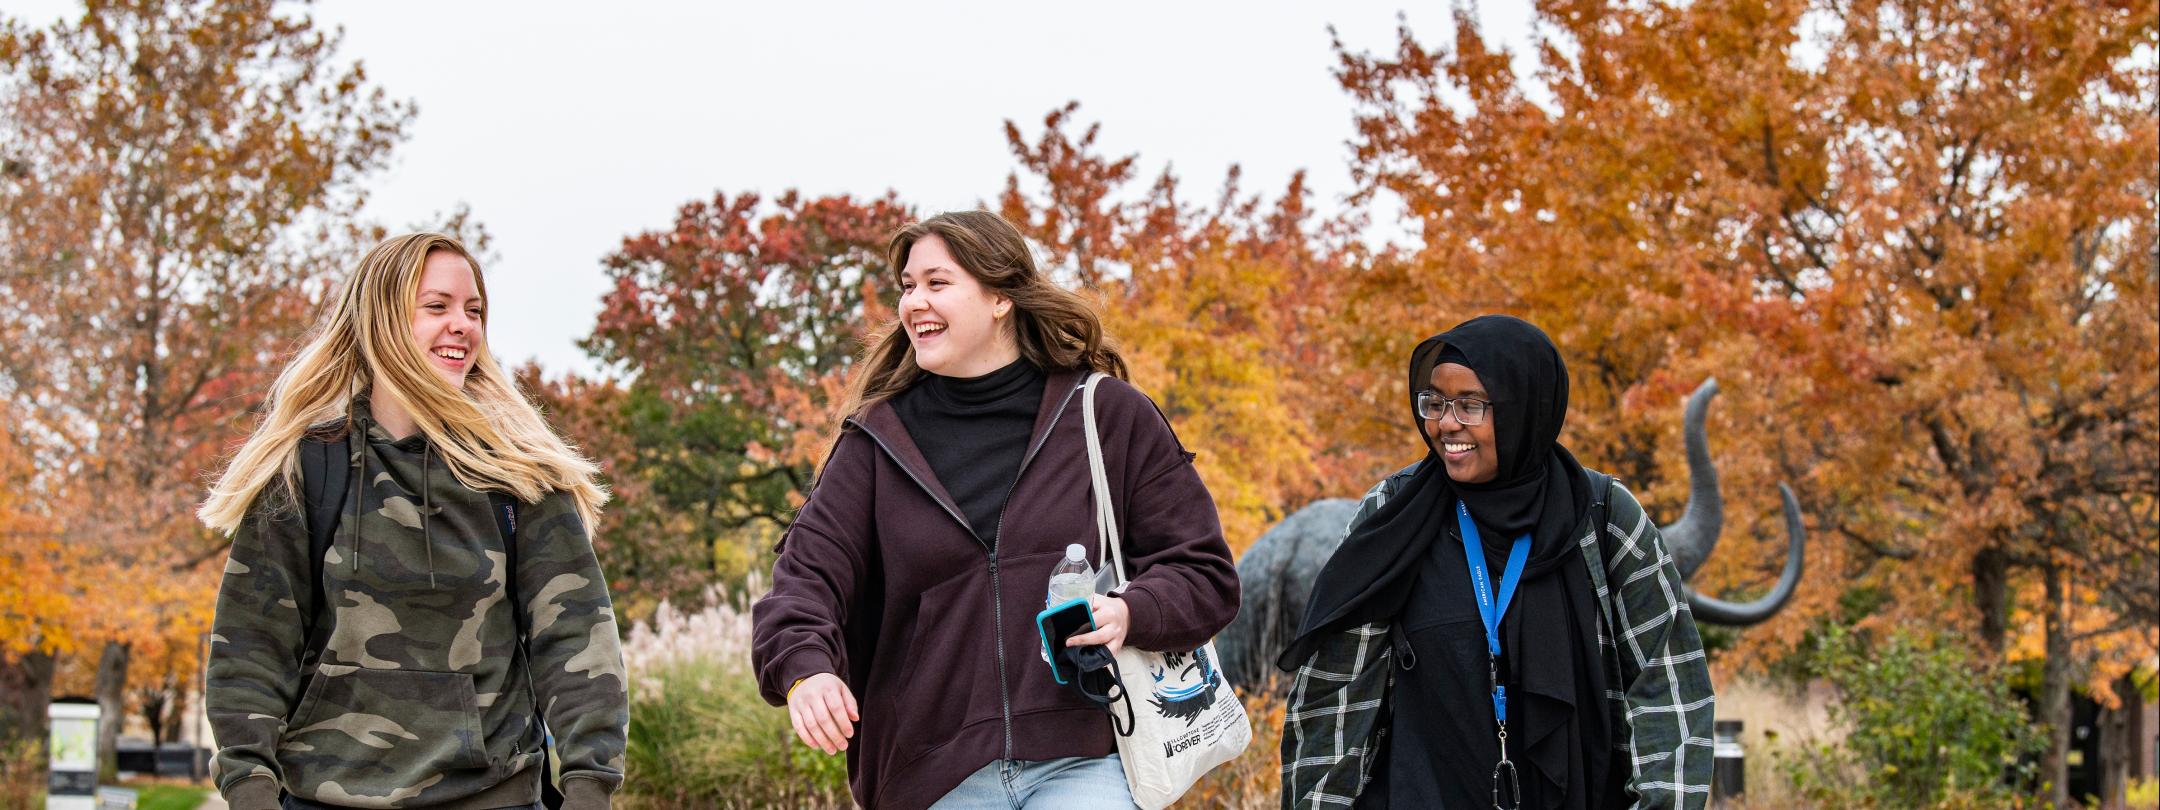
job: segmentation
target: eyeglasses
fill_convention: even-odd
[[[1419,393],[1415,401],[1418,414],[1423,419],[1437,421],[1444,418],[1452,408],[1458,422],[1465,426],[1481,425],[1489,412],[1491,404],[1488,400],[1465,397],[1450,399],[1436,392],[1427,390]]]

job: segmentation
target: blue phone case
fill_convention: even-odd
[[[1036,618],[1039,639],[1042,643],[1044,656],[1048,659],[1055,660],[1055,652],[1051,647],[1050,633],[1045,622],[1053,615],[1071,608],[1076,605],[1089,617],[1084,629],[1075,631],[1075,635],[1095,630],[1089,599],[1077,598],[1047,608],[1039,613]],[[1051,667],[1054,679],[1061,685],[1067,683],[1054,662]]]

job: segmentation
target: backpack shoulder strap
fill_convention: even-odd
[[[516,535],[517,528],[516,499],[508,493],[492,490],[488,494],[492,514],[504,544],[505,562],[505,584],[506,598],[510,601],[519,644],[522,648],[525,643],[528,633],[525,617],[525,607],[519,595],[519,556]]]
[[[505,592],[510,606],[516,634],[517,652],[527,670],[528,697],[536,713],[536,722],[540,725],[544,747],[553,748],[555,743],[544,714],[540,712],[536,688],[530,676],[531,661],[526,606],[520,597],[519,580],[519,558],[517,534],[517,499],[508,493],[492,490],[488,492],[492,513],[504,544],[505,564]],[[541,764],[542,806],[548,808],[562,808],[563,802],[557,782],[558,775],[544,757]]]
[[[1582,544],[1582,549],[1593,591],[1609,594],[1607,578],[1608,562],[1613,552],[1611,533],[1608,529],[1612,491],[1618,478],[1601,472],[1585,468],[1591,489],[1593,500],[1589,516],[1589,526],[1596,542]],[[1600,612],[1610,626],[1614,619],[1605,600],[1601,600]]]
[[[1607,528],[1611,521],[1611,511],[1612,491],[1619,478],[1599,471],[1586,469],[1593,495],[1593,503],[1591,509],[1593,527],[1597,533],[1599,553],[1601,557],[1609,558],[1612,550],[1609,546],[1613,541],[1610,533]]]
[[[309,632],[311,654],[320,650],[316,632],[327,624],[318,619],[329,606],[320,574],[340,522],[350,483],[350,448],[348,436],[341,435],[334,441],[305,437],[299,446],[305,519],[309,535],[309,568],[305,574],[310,584],[311,602],[304,613]]]

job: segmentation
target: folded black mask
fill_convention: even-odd
[[[1134,722],[1133,711],[1120,678],[1115,657],[1104,644],[1061,648],[1057,654],[1079,674],[1067,682],[1081,697],[1110,715],[1114,731],[1120,736],[1131,736]],[[1120,716],[1117,706],[1124,703],[1123,722],[1120,726]]]

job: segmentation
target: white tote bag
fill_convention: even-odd
[[[1118,751],[1135,803],[1145,810],[1158,810],[1173,803],[1209,770],[1240,755],[1252,740],[1249,718],[1220,668],[1212,640],[1196,650],[1167,652],[1143,651],[1126,645],[1116,655],[1123,696],[1132,712],[1131,734],[1118,736]],[[1102,373],[1089,376],[1082,399],[1099,543],[1099,558],[1115,575],[1117,592],[1128,583],[1116,519],[1107,481],[1095,414],[1095,395]]]

